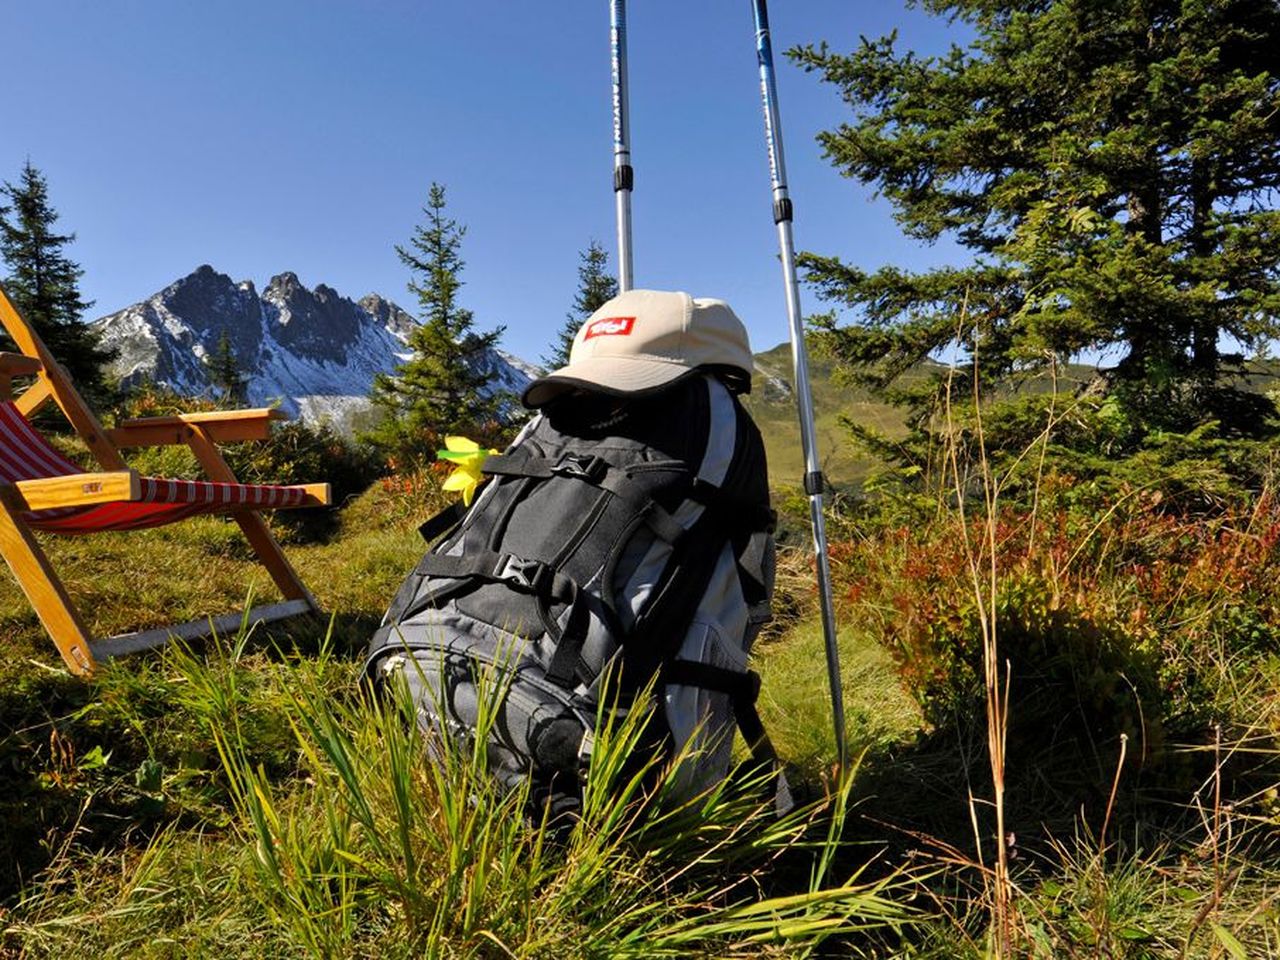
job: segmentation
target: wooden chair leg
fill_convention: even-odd
[[[268,572],[286,600],[306,600],[314,611],[320,611],[317,602],[302,582],[260,514],[256,513],[245,513],[234,516],[237,522],[256,555]]]
[[[65,590],[40,546],[19,514],[0,499],[0,551],[23,591],[71,672],[83,676],[91,675],[95,664],[90,648],[90,634],[78,616]]]
[[[305,600],[317,613],[320,608],[291,565],[260,514],[253,512],[244,512],[233,515],[259,560],[265,567],[286,600]],[[199,425],[190,425],[188,444],[211,480],[226,483],[236,483],[237,479],[209,434]]]

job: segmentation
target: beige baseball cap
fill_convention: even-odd
[[[649,290],[631,290],[608,301],[590,317],[575,336],[568,364],[533,382],[523,393],[522,403],[536,409],[573,387],[626,396],[663,387],[699,369],[717,369],[738,392],[749,391],[753,360],[746,328],[723,300],[691,297],[687,293]]]

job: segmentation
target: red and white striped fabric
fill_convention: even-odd
[[[282,508],[300,505],[307,495],[301,487],[144,478],[141,482],[141,495],[137,501],[52,509],[29,512],[23,518],[34,528],[65,534],[82,534],[110,530],[129,530],[163,525],[195,514],[231,512],[241,508],[260,509]],[[64,457],[41,436],[11,402],[0,403],[0,483],[83,473],[83,468]]]

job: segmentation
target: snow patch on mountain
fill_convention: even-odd
[[[754,388],[758,396],[767,401],[789,400],[792,395],[792,388],[789,380],[761,361],[759,355],[755,359],[755,372],[756,382]]]

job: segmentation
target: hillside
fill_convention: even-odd
[[[810,371],[821,465],[831,483],[842,485],[861,480],[873,462],[853,447],[839,418],[845,415],[894,435],[904,430],[901,412],[886,403],[873,399],[864,389],[839,385],[833,382],[831,361],[818,356],[810,356]],[[756,355],[757,370],[751,394],[745,398],[745,404],[761,429],[768,457],[771,483],[776,486],[798,484],[804,473],[804,460],[800,442],[798,420],[793,388],[790,344],[783,343]]]
[[[976,629],[960,522],[953,515],[865,530],[865,539],[833,543],[849,742],[856,764],[848,808],[822,800],[833,760],[822,648],[805,557],[784,550],[778,614],[752,658],[764,681],[760,709],[794,785],[819,801],[807,837],[832,837],[816,852],[727,796],[699,808],[695,825],[673,839],[623,815],[554,842],[486,787],[482,772],[463,765],[439,776],[394,714],[368,710],[356,692],[365,646],[396,586],[424,549],[415,525],[442,501],[435,481],[405,476],[377,485],[340,511],[338,529],[323,542],[289,545],[289,554],[334,621],[301,621],[165,654],[124,658],[87,683],[68,676],[12,579],[0,578],[0,818],[0,956],[562,957],[663,956],[800,957],[804,942],[836,934],[825,955],[977,957],[969,917],[982,917],[982,857],[991,855],[988,770],[963,713],[948,725],[926,721],[941,701],[913,695],[954,674],[947,650],[973,651]],[[1242,516],[1191,522],[1154,513],[1048,514],[1042,528],[1076,532],[1029,540],[1026,518],[1012,515],[1001,555],[1001,602],[1035,603],[1056,585],[1065,611],[1001,617],[1015,673],[1007,809],[1021,923],[1046,948],[1034,956],[1154,958],[1273,955],[1280,882],[1274,859],[1275,770],[1263,766],[1280,725],[1273,613],[1278,601],[1274,536],[1280,524],[1274,501]],[[95,632],[164,624],[274,596],[232,525],[209,517],[142,533],[48,540],[49,550]],[[1167,651],[1157,676],[1142,649],[1150,630]],[[1051,659],[1019,641],[1018,624],[1054,644]],[[1223,759],[1192,708],[1214,712]],[[1052,561],[1080,555],[1084,563],[1056,574]],[[742,821],[760,828],[733,847]],[[1212,951],[1225,935],[1241,952]],[[1113,781],[1121,792],[1108,830]]]
[[[850,439],[848,430],[840,423],[843,416],[893,437],[905,435],[904,410],[872,396],[865,387],[837,382],[833,363],[816,351],[810,351],[810,380],[814,399],[820,463],[829,481],[838,488],[860,482],[874,465],[874,459],[859,451]],[[757,370],[751,394],[743,399],[761,430],[768,455],[771,484],[775,486],[798,485],[804,471],[796,407],[792,387],[792,366],[790,344],[785,342],[755,355]],[[1280,359],[1252,359],[1246,362],[1242,373],[1224,378],[1224,384],[1251,392],[1264,393],[1275,391],[1280,383]],[[1063,393],[1076,393],[1099,374],[1099,367],[1076,362],[1060,369],[1058,388]],[[1042,372],[1005,388],[1001,392],[1046,393],[1052,389],[1052,380]],[[906,381],[924,375],[924,366],[907,374]]]
[[[974,957],[970,918],[984,916],[982,858],[992,855],[991,775],[980,739],[982,706],[969,695],[983,654],[979,608],[999,604],[999,642],[1012,690],[1005,812],[1021,924],[1050,957],[1272,956],[1280,925],[1257,905],[1280,903],[1276,823],[1280,578],[1280,507],[1267,495],[1221,517],[1178,517],[1153,496],[1097,503],[1049,487],[1036,512],[1002,507],[995,584],[975,599],[967,545],[988,520],[945,512],[867,517],[834,527],[831,548],[849,747],[857,762],[846,794],[830,790],[833,752],[823,650],[808,555],[783,543],[775,614],[751,656],[763,682],[759,708],[798,795],[817,803],[787,829],[753,818],[731,792],[700,808],[693,826],[673,840],[606,809],[595,819],[625,826],[550,838],[466,764],[438,773],[395,714],[369,710],[357,691],[367,644],[396,588],[424,551],[416,525],[446,501],[435,472],[388,476],[345,504],[314,534],[276,522],[292,561],[334,619],[274,624],[251,635],[115,661],[88,683],[68,676],[13,578],[0,575],[0,821],[0,956],[564,957],[645,956],[659,942],[668,956],[787,957],[831,936],[827,955]],[[97,635],[191,619],[276,597],[233,524],[207,517],[151,531],[41,540]],[[764,431],[776,482],[800,468],[787,345],[764,352],[750,403]],[[829,363],[814,359],[814,389],[828,468],[839,485],[866,469],[839,435],[841,409],[889,431],[903,429],[896,410],[833,383]],[[830,837],[817,851],[795,842],[809,817],[807,837]],[[755,822],[741,854],[724,838]],[[1254,389],[1275,384],[1271,365],[1255,368]],[[1227,935],[1247,952],[1201,950]],[[676,855],[632,857],[651,842]],[[700,864],[713,880],[689,886]]]

